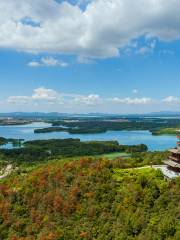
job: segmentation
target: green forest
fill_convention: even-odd
[[[78,240],[82,239],[113,240],[162,240],[167,239],[176,240],[180,240],[180,203],[179,199],[180,193],[180,179],[169,181],[164,180],[163,174],[158,170],[154,170],[150,168],[140,170],[124,169],[122,167],[121,159],[117,159],[113,161],[100,158],[89,158],[85,158],[75,159],[46,163],[34,169],[26,174],[18,174],[16,173],[7,179],[3,180],[0,185],[0,239],[17,240]]]
[[[80,139],[73,139],[60,139],[40,140],[36,140],[24,142],[22,148],[4,149],[0,149],[0,153],[1,159],[14,162],[32,162],[43,161],[47,159],[53,159],[60,156],[63,157],[86,156],[98,155],[107,153],[120,152],[132,153],[135,152],[144,152],[148,150],[147,146],[143,144],[130,146],[126,145],[121,145],[116,141],[95,141],[81,142]]]
[[[150,119],[140,118],[127,118],[125,121],[121,120],[120,121],[116,121],[116,119],[111,120],[109,119],[98,119],[100,120],[94,119],[90,119],[92,120],[86,119],[75,120],[69,121],[63,120],[55,121],[57,120],[49,121],[52,125],[51,127],[48,127],[40,129],[36,129],[35,128],[34,133],[38,133],[61,132],[67,132],[73,134],[88,134],[103,133],[109,131],[119,131],[126,130],[130,131],[135,130],[146,130],[150,131],[153,135],[161,135],[166,134],[175,135],[178,133],[180,126],[180,120],[178,119],[158,119],[154,118]]]
[[[168,157],[169,152],[150,152],[146,145],[121,145],[116,141],[96,141],[82,142],[78,139],[52,139],[50,140],[37,140],[24,142],[21,148],[5,149],[0,149],[0,167],[4,170],[9,163],[12,167],[11,174],[0,180],[0,239],[5,240],[101,240],[180,240],[180,178],[169,180],[165,179],[161,171],[150,166],[162,164],[162,161]],[[2,144],[8,140],[2,139]]]

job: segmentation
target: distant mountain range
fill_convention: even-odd
[[[37,118],[46,117],[93,117],[113,115],[116,116],[116,114],[111,114],[95,113],[80,114],[76,113],[66,113],[50,112],[47,113],[43,112],[11,112],[9,113],[0,113],[0,117],[14,117],[18,118],[25,117],[33,117]]]
[[[0,117],[3,118],[11,117],[14,118],[60,118],[83,117],[81,118],[86,117],[180,117],[180,112],[162,111],[160,112],[156,112],[141,114],[117,114],[99,113],[89,113],[85,114],[73,113],[65,113],[51,112],[47,113],[43,112],[16,112],[4,113],[0,113]]]

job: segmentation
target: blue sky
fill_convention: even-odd
[[[17,111],[34,111],[83,112],[130,113],[138,113],[169,110],[176,111],[180,110],[179,78],[180,74],[180,19],[173,20],[180,2],[175,0],[173,4],[169,5],[169,1],[165,1],[162,8],[162,1],[147,0],[145,4],[142,0],[137,1],[135,13],[143,11],[142,2],[145,11],[151,5],[152,13],[148,9],[149,19],[142,13],[135,24],[133,19],[125,19],[127,14],[132,15],[127,0],[123,5],[118,5],[125,0],[117,1],[89,1],[73,2],[38,0],[34,6],[34,0],[29,0],[25,3],[17,0],[3,0],[0,4],[0,11],[6,12],[6,18],[2,18],[0,26],[0,112]],[[108,11],[102,14],[99,9],[104,3]],[[108,17],[115,14],[122,16],[115,21]],[[96,21],[101,19],[106,19],[105,23],[97,25]],[[15,9],[15,13],[11,19],[11,8]],[[88,23],[81,22],[82,15]],[[125,23],[129,24],[124,28]],[[10,32],[11,28],[16,28]]]

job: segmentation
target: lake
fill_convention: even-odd
[[[37,129],[51,126],[51,124],[40,122],[36,122],[26,125],[3,126],[0,126],[0,137],[10,138],[23,139],[26,141],[29,140],[45,139],[62,138],[60,139],[69,138],[78,138],[83,141],[96,140],[117,140],[120,144],[124,144],[131,145],[144,143],[148,146],[149,150],[155,151],[156,150],[165,150],[175,146],[177,140],[175,136],[167,135],[158,136],[154,136],[148,131],[107,131],[106,133],[88,134],[70,134],[66,132],[58,132],[44,133],[34,134],[34,129]],[[10,149],[11,144],[6,146]]]

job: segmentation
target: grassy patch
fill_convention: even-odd
[[[132,156],[130,154],[126,153],[118,152],[114,152],[116,153],[103,154],[96,157],[101,157],[106,158],[110,160],[113,160],[120,157],[126,158]]]
[[[179,133],[180,129],[180,127],[178,128],[161,128],[152,132],[154,136],[155,135],[177,135]]]

